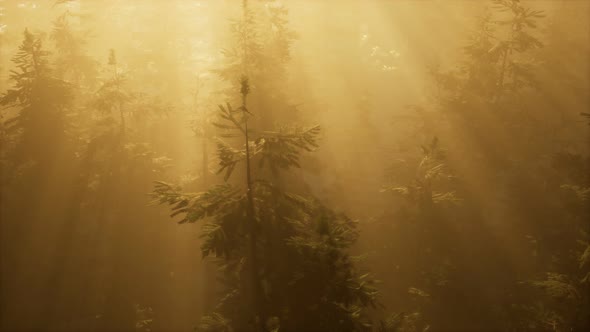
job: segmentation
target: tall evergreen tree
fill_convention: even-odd
[[[62,171],[69,172],[73,167],[71,161],[74,155],[72,123],[67,117],[71,114],[72,98],[72,85],[56,77],[50,65],[49,51],[45,48],[41,37],[25,30],[23,40],[12,60],[15,68],[11,73],[12,86],[0,97],[3,116],[4,139],[2,149],[2,163],[0,171],[2,175],[1,209],[2,215],[3,269],[15,272],[10,276],[3,276],[3,284],[12,290],[3,300],[15,301],[16,299],[31,300],[37,291],[47,292],[43,286],[46,282],[47,273],[51,268],[42,264],[23,264],[31,257],[38,257],[40,261],[51,261],[51,253],[39,249],[39,234],[54,234],[70,193],[67,187],[63,189],[59,181]],[[49,305],[48,301],[39,301],[30,307],[30,314],[33,318],[23,324],[21,313],[2,312],[2,316],[15,317],[8,320],[6,327],[23,325],[33,329],[39,326],[40,321],[48,319],[46,312]],[[40,272],[31,277],[26,286],[21,278],[31,274],[33,270]],[[51,195],[52,202],[47,201],[44,195]]]
[[[205,219],[202,250],[204,256],[214,255],[219,258],[227,291],[218,308],[223,316],[215,315],[207,317],[198,328],[204,330],[223,330],[228,318],[231,326],[238,330],[256,330],[275,331],[279,329],[289,331],[312,330],[365,330],[369,324],[364,320],[364,308],[375,304],[375,292],[367,275],[358,275],[346,250],[353,244],[358,235],[354,221],[327,209],[317,200],[288,192],[276,175],[298,165],[301,151],[310,151],[317,146],[316,139],[320,127],[302,128],[285,128],[275,132],[259,132],[255,140],[247,122],[253,113],[246,105],[249,88],[248,80],[242,80],[242,105],[235,110],[229,103],[220,107],[220,123],[215,123],[225,137],[241,137],[244,141],[241,148],[235,148],[221,141],[218,144],[219,172],[223,172],[226,181],[231,179],[239,163],[244,163],[245,184],[241,186],[224,183],[199,194],[184,194],[177,187],[161,182],[157,184],[153,195],[159,203],[172,205],[173,215],[182,215],[181,224]],[[260,168],[255,172],[252,165],[256,159]],[[250,306],[248,312],[239,309]]]
[[[3,94],[0,100],[0,105],[13,110],[13,115],[8,115],[4,123],[5,135],[18,135],[18,143],[16,159],[21,163],[32,159],[39,163],[48,163],[52,158],[53,154],[47,149],[40,148],[46,144],[57,146],[64,145],[66,138],[66,114],[67,108],[71,101],[70,94],[70,87],[67,83],[52,76],[48,58],[49,52],[44,48],[41,38],[25,29],[23,42],[19,47],[18,53],[12,59],[17,69],[11,72],[12,87]]]

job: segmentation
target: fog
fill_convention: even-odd
[[[590,28],[590,2],[561,0],[401,0],[397,1],[327,0],[99,0],[0,0],[0,221],[1,228],[0,331],[350,331],[397,332],[454,331],[585,331],[590,330]]]

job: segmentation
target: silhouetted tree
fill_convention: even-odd
[[[272,175],[299,166],[300,151],[311,151],[315,146],[319,127],[303,128],[284,128],[276,132],[261,132],[252,140],[253,133],[248,129],[248,120],[252,114],[245,103],[249,90],[248,81],[243,80],[241,91],[243,98],[242,106],[234,110],[229,103],[220,107],[219,116],[223,123],[216,123],[226,137],[240,137],[245,140],[241,148],[234,148],[221,141],[217,144],[221,171],[229,181],[239,163],[245,163],[245,184],[240,187],[226,183],[197,194],[184,194],[178,188],[165,183],[158,183],[153,195],[158,202],[172,206],[173,215],[183,215],[182,223],[209,220],[203,227],[204,239],[202,250],[204,256],[214,255],[220,259],[220,268],[223,272],[227,292],[218,309],[235,329],[274,331],[278,329],[289,331],[312,330],[364,330],[370,326],[363,320],[365,308],[375,304],[375,293],[367,276],[357,274],[346,251],[354,242],[358,235],[353,221],[324,207],[319,201],[285,191],[284,186]],[[203,330],[222,330],[228,322],[217,314],[205,319],[199,328]],[[255,172],[250,164],[257,158],[260,168]],[[243,311],[249,304],[251,310]]]

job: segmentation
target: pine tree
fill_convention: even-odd
[[[17,137],[16,159],[19,164],[30,160],[39,163],[48,163],[52,157],[49,149],[39,148],[48,144],[55,146],[66,143],[67,136],[66,132],[67,126],[65,115],[71,100],[71,88],[67,83],[52,76],[48,58],[49,52],[44,49],[41,38],[25,30],[23,41],[17,53],[12,60],[17,69],[12,71],[10,77],[14,85],[4,93],[0,99],[0,104],[6,108],[14,110],[3,123],[5,137]]]
[[[241,148],[235,148],[220,140],[218,144],[219,169],[226,181],[231,180],[239,164],[244,163],[245,184],[238,186],[226,182],[201,193],[193,194],[182,193],[178,187],[162,182],[157,183],[154,195],[155,201],[172,206],[172,216],[183,215],[180,223],[195,222],[204,219],[202,252],[205,257],[212,255],[220,259],[220,268],[223,272],[226,295],[218,306],[219,311],[236,330],[284,330],[288,331],[313,330],[363,330],[368,328],[367,321],[363,322],[364,308],[375,304],[375,292],[367,275],[358,276],[346,251],[353,244],[358,235],[354,221],[327,209],[317,200],[287,192],[276,176],[281,172],[299,166],[300,151],[310,151],[317,146],[316,139],[320,127],[302,128],[284,128],[274,132],[258,132],[255,139],[247,124],[253,113],[246,105],[249,88],[248,80],[242,80],[242,105],[235,110],[229,103],[219,107],[220,122],[214,123],[226,138],[242,138],[244,142]],[[216,322],[222,325],[217,314],[206,318],[199,328],[207,331]],[[255,171],[252,165],[256,159],[260,167]],[[251,312],[240,310],[249,307]]]
[[[78,85],[84,85],[88,86],[93,85],[97,75],[96,69],[97,63],[87,55],[84,48],[86,43],[86,36],[76,30],[70,20],[74,15],[67,10],[53,22],[53,29],[51,33],[51,38],[54,43],[56,51],[55,67],[58,74],[65,80],[69,80]]]
[[[403,159],[397,158],[387,170],[388,184],[380,192],[390,194],[393,208],[385,213],[382,222],[380,235],[375,241],[382,243],[385,250],[381,253],[395,262],[400,275],[396,281],[396,286],[402,294],[395,294],[413,304],[392,315],[382,322],[382,331],[410,330],[423,331],[431,328],[440,329],[449,329],[448,320],[454,320],[454,326],[462,326],[468,319],[461,320],[457,317],[446,317],[452,314],[452,310],[440,304],[449,301],[449,289],[455,289],[466,286],[459,284],[457,275],[462,257],[453,249],[454,233],[452,226],[464,200],[456,192],[458,187],[445,153],[435,136],[428,144],[422,146],[422,156]],[[402,254],[409,251],[413,253],[412,258],[407,258]],[[400,183],[401,179],[408,179],[405,184]],[[413,239],[407,244],[405,239]],[[462,303],[454,306],[466,305]]]
[[[552,156],[562,148],[576,146],[580,131],[575,129],[572,115],[577,113],[575,98],[559,91],[561,86],[586,86],[585,80],[567,73],[569,65],[561,62],[567,39],[551,26],[548,42],[541,42],[539,32],[544,12],[526,7],[527,3],[517,0],[493,0],[493,8],[480,18],[478,26],[466,48],[466,60],[458,70],[444,73],[438,72],[434,76],[440,92],[437,96],[438,105],[455,131],[462,132],[461,140],[474,147],[456,154],[466,170],[478,169],[474,174],[490,199],[485,205],[466,199],[466,208],[472,220],[504,223],[519,231],[510,235],[523,239],[521,243],[511,246],[525,266],[518,273],[522,279],[510,276],[494,285],[487,283],[488,288],[504,289],[503,298],[494,304],[501,328],[563,330],[585,326],[577,308],[587,308],[587,298],[581,295],[586,289],[575,280],[583,280],[584,272],[579,270],[578,265],[585,249],[585,245],[577,245],[576,240],[586,244],[586,231],[576,222],[583,218],[578,207],[586,206],[584,185],[565,184],[556,179],[549,160],[560,160],[558,164],[577,164],[576,159],[567,153],[560,152],[557,159]],[[494,272],[503,269],[503,264],[491,262],[480,268]],[[485,235],[472,233],[473,242],[484,243]],[[506,217],[497,221],[477,210]],[[567,106],[557,112],[556,102]],[[493,252],[493,246],[488,247],[481,252]]]
[[[242,4],[242,17],[232,22],[231,29],[234,42],[230,48],[223,49],[224,63],[222,67],[215,71],[226,84],[225,94],[227,99],[233,102],[239,102],[239,96],[236,92],[240,90],[240,77],[245,74],[253,83],[249,103],[264,113],[252,120],[252,127],[273,127],[279,118],[283,121],[292,121],[297,119],[295,103],[290,100],[286,92],[288,76],[285,66],[290,59],[290,49],[297,36],[295,32],[288,28],[287,20],[288,10],[281,4],[271,1],[266,1],[262,3],[251,2],[244,0]]]
[[[146,299],[150,299],[152,289],[148,280],[137,281],[139,272],[148,264],[146,259],[137,259],[139,252],[146,250],[145,233],[134,230],[136,220],[147,220],[154,217],[143,212],[144,202],[142,197],[152,180],[162,177],[169,164],[169,159],[154,149],[150,131],[169,110],[170,106],[149,95],[139,92],[122,68],[123,64],[114,50],[110,50],[105,64],[103,81],[85,103],[88,114],[84,129],[80,133],[82,143],[77,151],[80,170],[75,183],[79,201],[77,213],[83,228],[93,237],[86,238],[90,246],[81,250],[83,254],[93,258],[98,262],[88,273],[85,280],[89,295],[83,302],[86,310],[100,313],[100,318],[93,322],[98,329],[132,329],[136,323],[136,316],[145,317]],[[139,318],[139,323],[144,322],[149,318]]]
[[[56,77],[50,65],[49,53],[44,46],[41,37],[25,30],[23,40],[12,60],[15,68],[11,72],[12,85],[0,98],[0,105],[2,105],[4,137],[1,168],[2,180],[2,211],[3,255],[10,263],[2,267],[11,270],[14,275],[3,279],[14,292],[1,300],[21,298],[29,300],[33,297],[28,290],[40,286],[42,296],[51,295],[51,291],[43,286],[51,282],[53,269],[37,264],[21,264],[30,261],[30,257],[35,256],[41,261],[49,261],[55,257],[38,250],[38,239],[34,234],[55,234],[60,225],[70,192],[60,181],[62,172],[69,173],[74,167],[72,162],[74,155],[74,137],[71,122],[68,118],[72,111],[74,86]],[[38,327],[41,320],[50,325],[49,301],[38,300],[29,310],[30,320],[23,324],[31,329]],[[30,278],[26,287],[18,280],[35,269],[35,276]],[[22,324],[18,311],[8,324]],[[51,200],[44,199],[51,196]]]

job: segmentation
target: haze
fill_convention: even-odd
[[[287,0],[0,0],[0,164],[1,286],[0,329],[4,331],[238,331],[274,332],[337,331],[405,332],[490,331],[590,331],[590,2],[565,0],[423,0],[374,1]]]

